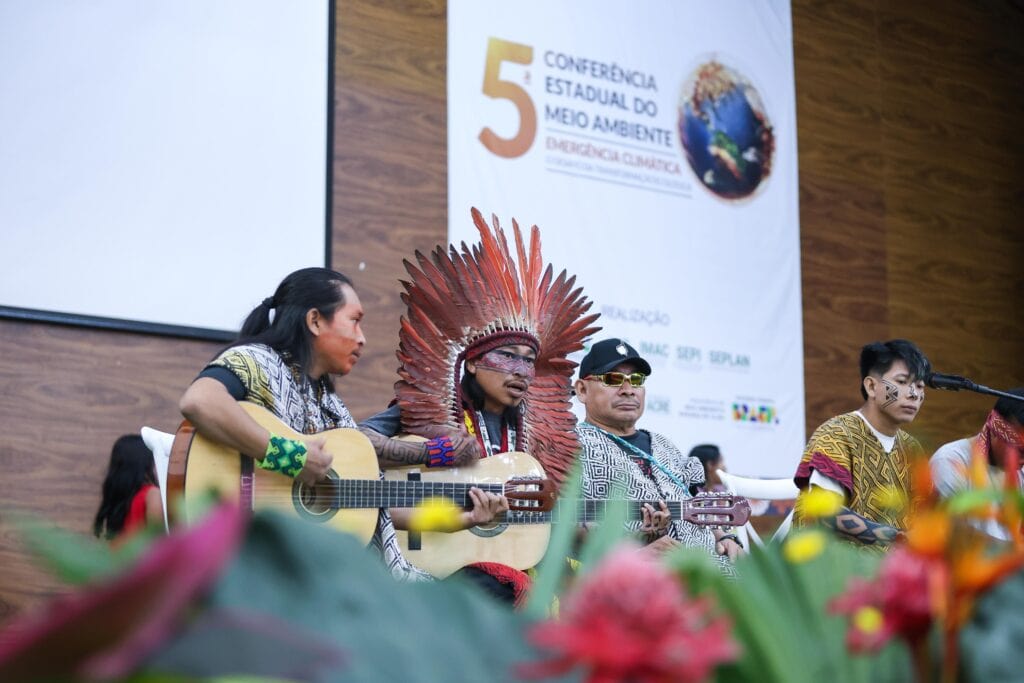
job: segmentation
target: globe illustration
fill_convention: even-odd
[[[774,147],[773,130],[756,89],[742,76],[733,69],[715,60],[703,63],[689,76],[683,86],[680,99],[678,124],[681,141],[689,164],[699,181],[718,197],[730,200],[745,198],[754,193],[770,173]]]

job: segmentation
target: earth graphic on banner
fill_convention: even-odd
[[[758,93],[750,82],[731,68],[713,60],[701,64],[684,83],[680,99],[678,123],[681,141],[689,164],[700,182],[718,197],[731,200],[744,198],[754,193],[770,173],[775,144],[773,130]]]

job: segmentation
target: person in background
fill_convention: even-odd
[[[102,499],[94,520],[93,529],[95,536],[110,540],[131,534],[148,525],[163,525],[164,520],[161,494],[157,484],[154,460],[151,452],[139,435],[126,434],[116,440],[111,451],[107,472],[102,488]]]
[[[973,436],[945,444],[938,449],[929,461],[932,477],[936,488],[941,497],[947,498],[962,490],[971,489],[970,471],[973,453],[978,452],[985,465],[984,473],[988,485],[994,488],[1003,488],[1007,463],[1011,460],[1011,451],[1016,450],[1018,484],[1024,489],[1024,479],[1021,475],[1020,460],[1024,446],[1024,401],[1001,396],[996,402],[980,432]],[[981,529],[989,535],[1001,540],[1009,540],[1010,536],[1003,527],[993,520],[987,520],[979,524]],[[1024,388],[1016,388],[1007,392],[1024,398]]]
[[[725,488],[718,475],[717,470],[725,470],[725,461],[718,446],[713,444],[702,444],[693,447],[689,453],[689,457],[697,458],[702,464],[705,474],[705,481],[704,486],[694,487],[698,490],[713,492],[724,492]]]

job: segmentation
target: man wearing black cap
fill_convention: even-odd
[[[699,460],[685,456],[664,435],[635,428],[645,409],[645,381],[651,374],[651,366],[634,348],[622,339],[612,338],[595,343],[582,360],[574,387],[578,399],[585,407],[586,421],[578,425],[577,432],[581,448],[582,478],[582,496],[587,499],[607,499],[615,496],[620,487],[625,487],[626,495],[633,500],[662,500],[661,510],[646,505],[642,520],[626,523],[631,531],[637,532],[651,553],[660,554],[680,545],[704,548],[721,563],[723,571],[732,574],[731,562],[741,550],[735,535],[672,519],[663,501],[690,498],[690,486],[704,484],[704,470]]]

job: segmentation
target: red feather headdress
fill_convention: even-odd
[[[577,443],[574,429],[576,420],[569,405],[571,377],[576,364],[567,359],[568,354],[583,348],[583,341],[601,328],[591,327],[599,315],[585,315],[591,304],[564,270],[555,277],[551,265],[542,263],[539,228],[532,226],[528,248],[514,219],[515,258],[495,215],[492,232],[476,207],[471,213],[482,240],[471,249],[463,242],[460,252],[451,244],[447,253],[439,246],[428,256],[416,251],[416,264],[404,261],[410,280],[402,282],[407,313],[401,320],[398,356],[400,381],[396,383],[396,397],[401,410],[403,430],[411,434],[426,433],[440,424],[459,430],[464,425],[460,379],[463,361],[502,345],[526,344],[537,348],[536,375],[525,396],[517,441],[542,464],[548,476],[559,484],[574,460]]]

